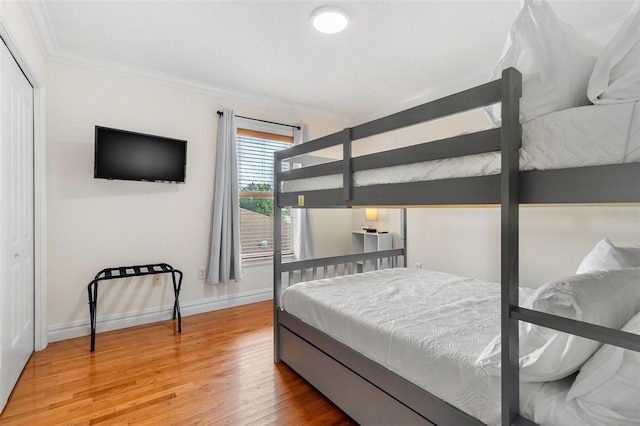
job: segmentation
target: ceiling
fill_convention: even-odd
[[[519,8],[519,1],[303,1],[86,1],[31,1],[24,4],[49,60],[131,75],[288,110],[345,117],[358,121],[384,115],[485,81],[502,50],[508,29]],[[632,5],[630,1],[574,1],[551,1],[559,17],[603,44]],[[308,21],[314,9],[325,4],[338,5],[350,12],[351,24],[343,33],[331,35],[317,33]]]

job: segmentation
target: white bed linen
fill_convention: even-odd
[[[576,426],[584,426],[584,422],[573,415],[567,408],[566,398],[575,377],[575,374],[562,380],[545,383],[541,389],[531,395],[523,411],[524,416],[541,425]]]
[[[489,425],[500,425],[500,379],[475,366],[474,361],[500,329],[500,288],[498,284],[431,271],[416,269],[395,268],[298,284],[289,287],[282,293],[282,305],[284,310],[352,348],[365,356]],[[524,410],[529,399],[542,387],[543,383],[526,383],[521,386],[521,404]],[[533,290],[521,288],[521,297],[527,296]]]
[[[624,163],[640,161],[640,102],[629,102],[617,104],[593,105],[573,108],[544,115],[522,125],[523,136],[520,160],[520,170],[542,170]],[[454,158],[429,161],[357,172],[353,174],[353,186],[361,186],[390,183],[396,183],[499,174],[501,169],[499,152],[493,152]],[[340,174],[283,182],[282,192],[296,192],[310,190],[342,188],[342,174]]]

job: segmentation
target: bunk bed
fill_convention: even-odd
[[[521,171],[522,127],[519,118],[519,101],[522,90],[522,76],[515,68],[503,70],[502,78],[465,91],[311,141],[276,153],[274,163],[275,202],[274,217],[279,218],[283,207],[304,208],[383,206],[499,205],[501,210],[501,282],[498,289],[485,288],[483,283],[474,283],[464,291],[481,290],[497,300],[502,348],[499,390],[501,424],[535,425],[520,413],[521,390],[519,361],[519,322],[526,322],[634,351],[640,351],[640,336],[630,332],[574,320],[521,306],[518,267],[519,222],[518,209],[520,204],[623,203],[640,203],[640,161],[623,163]],[[373,287],[389,273],[383,270],[342,277],[356,271],[358,261],[381,265],[380,259],[390,266],[406,266],[406,209],[403,215],[403,248],[319,259],[283,262],[280,220],[274,220],[274,345],[276,362],[284,361],[360,424],[400,424],[475,425],[486,423],[410,380],[381,361],[376,361],[301,318],[300,312],[310,308],[283,308],[283,296],[303,288],[316,289],[334,273],[335,290],[359,280]],[[418,124],[497,103],[502,107],[502,127],[388,151],[352,157],[352,141]],[[354,183],[365,171],[414,164],[426,167],[432,162],[490,152],[500,153],[500,171],[496,174],[386,183]],[[303,156],[330,147],[342,147],[342,159],[300,168],[284,167],[284,163],[300,161]],[[335,180],[335,174],[340,175],[341,185],[330,184],[325,188],[313,188],[319,182]],[[406,269],[401,273],[412,277],[417,271]],[[439,281],[452,282],[453,277],[437,277]],[[313,281],[290,286],[297,279]],[[340,315],[332,306],[329,315]],[[335,322],[348,321],[340,316]]]

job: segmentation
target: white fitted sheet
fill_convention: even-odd
[[[567,378],[557,381],[545,383],[541,389],[529,396],[529,399],[526,404],[522,404],[524,416],[541,425],[584,426],[583,421],[574,416],[567,408],[566,398],[575,377],[575,374]]]
[[[594,105],[573,108],[544,115],[522,125],[523,138],[520,159],[520,170],[543,170],[636,162],[640,161],[640,101],[627,103]],[[357,172],[353,173],[353,185],[357,186],[430,180],[500,174],[500,153],[493,152],[454,158],[429,161]],[[342,188],[342,174],[340,174],[283,182],[282,192],[294,192],[323,189]]]
[[[282,295],[282,305],[284,310],[415,384],[484,422],[489,425],[500,425],[500,379],[475,366],[474,361],[493,337],[500,332],[500,288],[498,284],[431,271],[416,269],[394,268],[297,284],[285,289]],[[539,383],[526,383],[521,386],[522,408],[543,385]],[[521,289],[521,297],[527,296],[533,290]]]

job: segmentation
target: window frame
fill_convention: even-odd
[[[254,138],[259,138],[281,142],[285,142],[290,143],[293,147],[294,139],[294,129],[281,125],[236,117],[236,144],[239,145],[238,136],[242,136]],[[260,263],[273,260],[273,252],[269,253],[259,253],[253,254],[241,252],[241,257],[243,262],[254,263]],[[246,197],[263,198],[270,198],[275,200],[275,196],[274,192],[269,193],[257,191],[251,191],[241,192],[238,187],[238,198]],[[293,257],[294,251],[293,232],[291,232],[291,246],[290,251],[283,252],[283,257]],[[238,166],[238,179],[240,182],[240,169]]]

